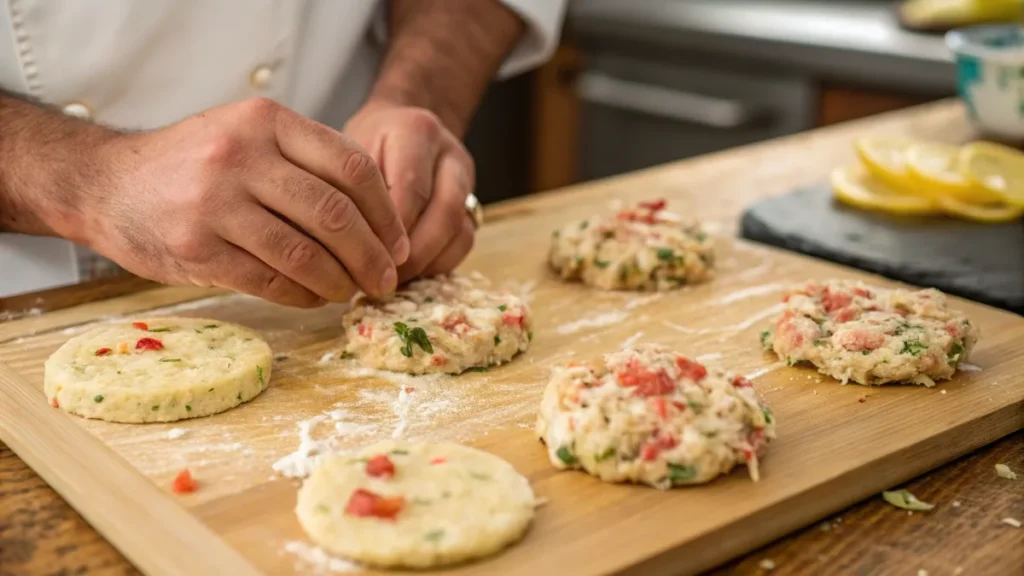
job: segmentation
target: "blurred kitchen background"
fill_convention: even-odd
[[[1019,14],[1021,0],[919,0],[907,3],[885,0],[572,0],[562,45],[551,63],[538,71],[493,85],[466,140],[479,166],[477,193],[485,203],[607,176],[948,97],[955,95],[954,65],[941,33],[950,28]]]

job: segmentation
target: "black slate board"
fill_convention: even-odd
[[[935,287],[943,291],[1024,315],[1024,222],[1001,224],[981,224],[946,218],[903,217],[852,209],[833,200],[828,183],[759,202],[745,212],[741,221],[741,235],[745,238],[861,269],[915,285]]]

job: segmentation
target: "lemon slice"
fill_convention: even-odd
[[[854,149],[862,163],[871,175],[881,182],[895,189],[908,193],[922,194],[910,178],[906,166],[906,155],[909,148],[919,142],[906,138],[882,136],[861,137],[854,141]]]
[[[906,157],[908,175],[916,185],[934,197],[941,196],[954,196],[963,201],[983,203],[986,199],[977,197],[979,192],[968,179],[963,176],[959,169],[959,147],[936,143],[911,145]],[[983,197],[989,196],[988,191],[980,191]]]
[[[966,145],[960,152],[960,170],[963,176],[977,188],[987,192],[994,197],[990,201],[1002,201],[1015,206],[1024,206],[1024,153],[1008,147],[988,142],[976,142]]]
[[[950,196],[936,198],[936,203],[947,214],[979,222],[990,223],[999,223],[1013,221],[1024,216],[1024,207],[1012,206],[1004,204],[969,204]]]
[[[859,165],[839,167],[831,173],[831,183],[834,196],[842,202],[860,208],[897,214],[932,214],[939,211],[932,199],[919,196],[904,194],[891,188],[871,176]]]

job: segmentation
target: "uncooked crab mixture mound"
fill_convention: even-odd
[[[372,368],[415,374],[432,373],[460,373],[470,369],[483,369],[506,362],[527,349],[532,338],[530,310],[526,304],[513,294],[486,289],[481,280],[457,275],[447,275],[413,282],[382,301],[374,301],[361,294],[343,319],[347,338],[346,353],[356,356],[366,365]]]
[[[783,297],[785,308],[772,329],[761,333],[761,344],[791,365],[808,361],[822,372],[841,381],[873,385],[900,382],[934,386],[935,381],[952,377],[959,364],[967,359],[979,338],[979,331],[963,314],[948,308],[945,295],[936,289],[914,290],[880,288],[859,282],[833,280],[821,283],[812,281],[789,290]]]
[[[525,533],[534,515],[535,499],[528,481],[505,461],[489,453],[452,443],[414,443],[403,441],[383,441],[356,452],[329,456],[310,476],[299,491],[296,512],[301,525],[312,540],[329,551],[372,566],[387,567],[425,568],[456,563],[493,554],[515,542]]]
[[[637,482],[664,489],[682,485],[703,483],[730,471],[736,464],[746,464],[753,480],[759,479],[758,462],[769,440],[774,437],[774,419],[747,378],[702,365],[659,345],[642,345],[612,353],[590,364],[572,363],[554,368],[540,407],[537,430],[554,466],[561,469],[579,468],[608,482]]]
[[[667,210],[665,199],[642,203],[621,211],[610,217],[598,217],[569,224],[554,232],[549,257],[549,264],[566,280],[579,280],[586,284],[608,290],[670,290],[686,284],[697,283],[708,278],[714,261],[712,242],[696,222],[686,222],[678,215]]]
[[[255,332],[240,326],[209,319],[162,317],[102,325],[71,339],[55,352],[45,363],[44,390],[51,405],[84,417],[126,423],[167,422],[210,415],[225,411],[259,395],[271,379],[271,349]]]

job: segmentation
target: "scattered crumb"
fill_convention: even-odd
[[[328,352],[321,357],[319,361],[320,364],[325,364],[331,361],[337,356],[337,352]]]
[[[815,395],[817,395],[817,391],[815,388],[813,391],[814,396]]]
[[[912,516],[913,515],[913,511],[909,511],[908,509],[907,514],[908,516]]]
[[[775,569],[776,565],[774,561],[770,559],[764,559],[759,562],[759,567],[763,570],[767,571],[771,571]]]
[[[536,497],[534,500],[534,507],[539,508],[547,505],[551,501],[545,497]]]
[[[1001,477],[1006,479],[1015,480],[1018,478],[1017,474],[1006,465],[1007,464],[997,463],[995,466],[996,474]]]
[[[830,523],[826,521],[819,523],[819,530],[822,532],[826,532],[830,531],[831,527]]]
[[[842,518],[841,516],[836,518],[836,523],[841,524],[842,522]]]
[[[961,506],[961,502],[956,500],[954,500],[951,505],[953,506],[951,507],[957,508]]]
[[[864,403],[867,401],[867,397],[866,395],[862,395],[858,398],[858,402],[860,403]]]
[[[941,390],[941,394],[945,395],[948,392],[945,390]]]
[[[928,576],[928,574],[927,570],[921,569],[919,569],[917,573],[917,576]]]
[[[973,372],[982,371],[981,367],[972,364],[966,363],[962,363],[956,368],[960,371],[965,372]]]
[[[906,510],[928,511],[934,508],[934,505],[917,499],[913,494],[906,490],[897,490],[895,491],[884,491],[882,494],[883,499],[890,504],[896,507]]]
[[[1001,522],[1016,528],[1021,528],[1022,524],[1021,521],[1011,517],[1006,517],[1002,519],[1001,518]]]
[[[173,428],[168,431],[167,436],[168,439],[177,439],[182,437],[186,435],[188,431],[183,428]]]
[[[363,570],[361,566],[355,563],[329,555],[321,548],[299,541],[288,541],[284,547],[284,551],[293,555],[298,559],[295,568],[295,572],[304,572],[303,568],[311,567],[318,572],[359,572]]]

